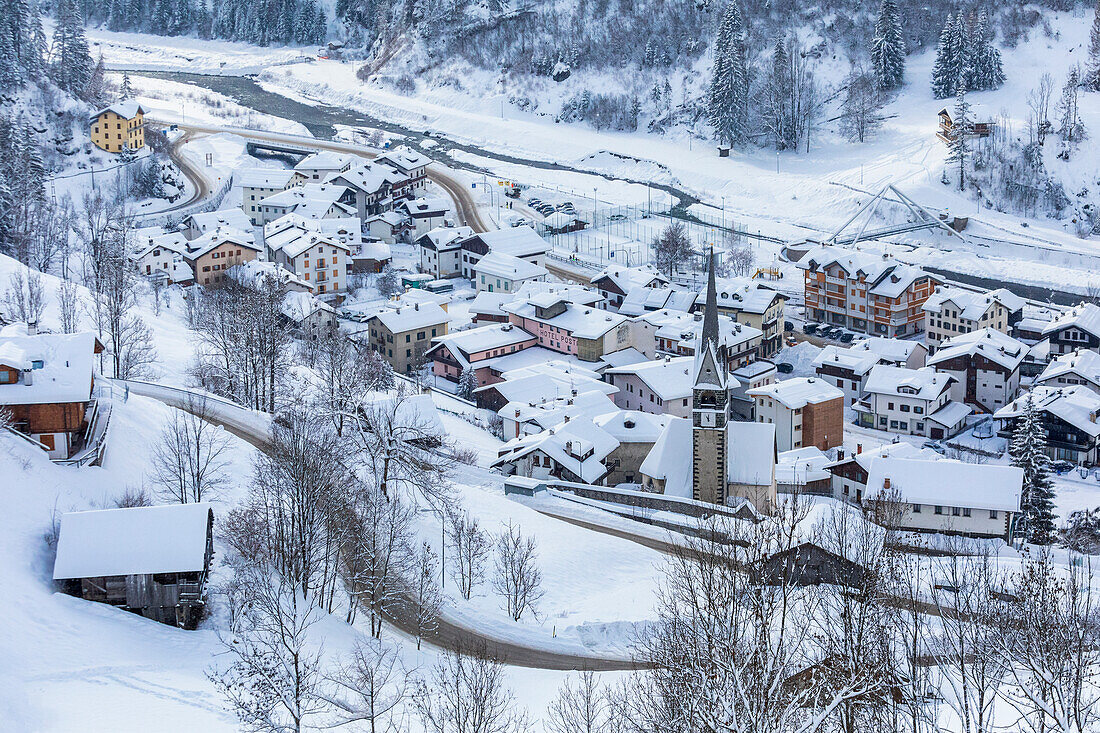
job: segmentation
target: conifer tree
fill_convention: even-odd
[[[124,72],[119,92],[119,96],[121,101],[132,99],[135,95],[130,78],[128,73]]]
[[[1049,544],[1053,539],[1055,527],[1053,510],[1054,486],[1050,478],[1051,461],[1046,452],[1046,435],[1040,412],[1035,408],[1032,397],[1028,395],[1025,402],[1024,411],[1018,420],[1010,446],[1013,465],[1024,471],[1021,502],[1021,511],[1017,524],[1017,534],[1036,544]]]
[[[956,99],[952,117],[951,137],[949,144],[949,153],[946,160],[950,164],[957,166],[958,176],[958,187],[961,192],[965,189],[966,175],[966,165],[969,158],[969,139],[972,123],[969,103],[966,98],[966,86],[963,80],[966,70],[960,72],[960,80],[955,84],[956,94]]]
[[[963,63],[969,67],[967,86],[969,91],[994,89],[1000,87],[1005,80],[1000,52],[993,43],[993,34],[987,14],[983,8],[976,17],[972,17],[966,30],[966,39]]]
[[[91,75],[92,65],[85,36],[83,19],[74,0],[59,0],[57,7],[57,16],[53,39],[53,60],[52,77],[58,88],[77,95],[83,91]]]
[[[901,30],[900,17],[895,0],[882,0],[878,19],[875,26],[875,33],[871,46],[871,59],[878,85],[882,90],[890,90],[901,86],[904,80],[906,46]]]
[[[457,388],[457,395],[462,398],[468,400],[473,400],[475,397],[475,391],[479,386],[476,374],[472,367],[467,366],[461,373]]]
[[[47,43],[40,10],[39,4],[36,2],[29,6],[28,25],[28,43],[27,52],[22,60],[28,76],[35,77],[43,72],[47,48]]]
[[[1085,78],[1085,87],[1091,91],[1100,91],[1100,0],[1097,0],[1090,36],[1090,41],[1088,53],[1088,63]]]
[[[738,0],[730,0],[727,5],[715,41],[712,74],[708,95],[707,111],[709,120],[719,141],[732,146],[744,144],[748,137],[748,116],[749,78],[746,58],[744,22]]]
[[[963,40],[960,30],[960,25],[953,16],[949,14],[942,31],[937,49],[937,53],[932,72],[932,87],[933,95],[938,99],[944,99],[954,95],[960,77]]]

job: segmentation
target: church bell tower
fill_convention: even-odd
[[[695,500],[724,505],[727,488],[727,475],[729,403],[726,350],[720,335],[716,297],[714,254],[711,248],[708,265],[708,282],[702,330],[695,351],[692,418],[693,478],[693,496]]]

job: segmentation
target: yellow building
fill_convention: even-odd
[[[126,100],[99,111],[90,118],[90,133],[92,142],[98,147],[108,152],[118,153],[127,148],[134,150],[144,147],[144,133],[143,124],[144,110],[136,101]]]

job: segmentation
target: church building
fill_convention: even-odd
[[[776,500],[775,465],[777,456],[774,424],[731,421],[728,363],[720,334],[716,296],[713,252],[711,252],[708,285],[703,322],[693,364],[692,409],[689,432],[687,418],[673,418],[641,466],[643,482],[647,489],[721,505],[733,505],[746,498],[761,512],[771,512]]]

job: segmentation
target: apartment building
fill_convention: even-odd
[[[874,335],[897,337],[922,332],[925,320],[923,306],[939,281],[919,268],[900,263],[887,256],[881,256],[829,246],[821,246],[808,251],[796,265],[804,272],[804,295],[809,316],[816,320]]]
[[[951,387],[951,399],[971,406],[982,412],[993,413],[1015,398],[1020,385],[1020,368],[1029,348],[1010,336],[991,328],[983,329],[960,335],[941,343],[939,350],[928,360],[928,365],[940,372],[950,375],[956,380]]]
[[[411,306],[405,306],[384,310],[371,317],[367,322],[369,336],[368,347],[385,358],[395,371],[402,374],[410,373],[425,363],[425,355],[431,346],[432,339],[447,335],[450,316],[441,307],[432,303],[416,303]]]
[[[981,329],[989,328],[1007,334],[1020,322],[1023,316],[1024,299],[1003,288],[983,293],[975,292],[956,287],[940,286],[925,302],[923,308],[925,315],[925,341],[929,354],[933,354],[946,340]]]
[[[1056,387],[1084,385],[1100,395],[1100,353],[1088,350],[1079,350],[1059,356],[1050,362],[1033,383],[1037,386]]]
[[[783,348],[785,302],[788,297],[763,283],[746,278],[722,278],[716,280],[717,307],[720,314],[728,316],[737,322],[759,330],[763,333],[758,356],[767,359]],[[705,300],[706,289],[695,302],[698,309]]]
[[[1100,306],[1090,303],[1083,303],[1072,308],[1045,326],[1042,331],[1042,336],[1050,341],[1050,355],[1056,356],[1083,349],[1097,351],[1100,347]]]
[[[936,440],[950,437],[965,427],[965,418],[973,411],[968,405],[950,400],[951,387],[957,380],[948,374],[936,372],[931,366],[916,370],[901,367],[878,365],[873,367],[864,384],[864,395],[854,407],[859,417],[859,424],[864,427],[902,434],[926,436]]]
[[[242,198],[241,208],[248,217],[252,225],[256,226],[266,222],[261,216],[263,199],[285,190],[292,185],[294,178],[294,171],[290,170],[269,168],[237,170],[234,174],[234,184],[240,187]]]
[[[844,421],[844,392],[820,378],[803,378],[799,377],[776,382],[747,391],[755,400],[755,422],[774,424],[777,448],[781,452],[813,446],[823,451],[833,447],[843,445]]]

